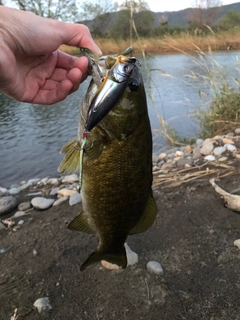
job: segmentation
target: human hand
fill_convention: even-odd
[[[89,30],[86,26],[79,24],[66,23],[37,16],[31,13],[0,6],[0,80],[0,91],[19,101],[41,104],[52,104],[65,99],[67,95],[77,90],[79,86],[87,77],[88,61],[86,57],[78,58],[67,54],[57,49],[62,44],[66,44],[72,46],[88,48],[97,55],[102,55],[101,51],[94,42],[92,38]]]

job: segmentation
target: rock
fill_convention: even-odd
[[[18,225],[23,225],[24,224],[24,220],[20,220],[18,223]]]
[[[191,153],[192,151],[192,147],[189,145],[188,144],[185,148],[185,152],[187,153]]]
[[[225,144],[234,144],[233,140],[232,139],[224,138],[222,140],[224,145]]]
[[[236,135],[239,135],[240,133],[240,128],[236,128],[235,131],[234,131]]]
[[[64,196],[70,196],[74,194],[79,193],[75,190],[71,190],[64,188],[58,191],[58,193],[59,195]]]
[[[204,159],[206,161],[215,161],[216,159],[217,158],[213,155],[207,155],[209,156],[205,156]]]
[[[11,195],[15,195],[19,193],[21,191],[21,187],[16,187],[9,189],[8,193]]]
[[[164,163],[161,168],[163,170],[171,171],[172,167],[173,167],[171,163]]]
[[[17,199],[15,197],[11,196],[8,196],[0,198],[0,215],[3,215],[8,213],[15,209],[17,206]]]
[[[8,191],[6,188],[0,187],[0,197],[6,195]]]
[[[5,252],[7,251],[4,249],[0,249],[0,254],[4,253]]]
[[[36,197],[32,199],[31,202],[32,206],[36,209],[41,210],[49,209],[47,208],[51,207],[54,202],[54,199],[49,199],[42,197]]]
[[[240,239],[238,239],[234,241],[234,246],[238,247],[239,250],[240,248]]]
[[[159,161],[159,157],[155,154],[154,155],[153,153],[152,158],[153,163],[157,163]]]
[[[158,157],[160,161],[165,159],[167,155],[166,153],[160,153],[159,157]]]
[[[235,146],[230,144],[227,144],[225,145],[228,151],[232,152],[236,150],[236,147]]]
[[[192,158],[193,160],[197,160],[201,158],[202,156],[201,151],[200,153],[201,147],[197,147],[194,151]]]
[[[41,180],[40,178],[36,178],[28,180],[28,185],[32,185],[35,184]]]
[[[45,298],[41,298],[37,299],[34,303],[34,307],[36,307],[37,308],[39,313],[42,313],[44,311],[48,311],[52,310],[52,306],[50,305],[49,298],[47,297],[43,297]]]
[[[24,211],[17,211],[14,215],[13,217],[16,218],[26,215]]]
[[[128,267],[129,265],[133,265],[137,263],[138,263],[138,257],[137,253],[133,252],[130,248],[126,242],[124,245],[126,250],[127,262]]]
[[[46,177],[42,179],[37,183],[45,184],[45,186],[48,182],[48,177]]]
[[[54,185],[58,185],[59,184],[59,180],[56,178],[50,178],[48,181],[48,183]]]
[[[74,193],[76,194],[72,194],[69,199],[69,205],[72,206],[76,204],[81,202],[82,201],[81,194],[79,193]]]
[[[211,141],[207,141],[207,142],[203,144],[200,150],[200,153],[203,155],[208,155],[213,151],[214,147],[213,142]]]
[[[196,142],[197,145],[199,146],[203,144],[203,140],[201,139],[197,139]]]
[[[184,152],[182,151],[176,151],[175,154],[176,157],[183,157],[184,156]]]
[[[29,187],[28,183],[25,183],[21,185],[20,189],[23,190],[27,189]]]
[[[59,205],[61,203],[65,201],[70,197],[67,196],[63,196],[65,197],[62,197],[56,200],[53,204],[53,206]]]
[[[59,187],[55,187],[57,188],[53,188],[50,192],[50,195],[56,195],[60,189]]]
[[[4,226],[5,225],[0,222],[0,230],[3,230],[7,228]]]
[[[162,267],[160,263],[156,261],[149,261],[147,264],[147,268],[148,272],[152,274],[163,275],[164,272]]]
[[[42,194],[42,193],[40,190],[39,192],[35,192],[26,194],[25,196],[31,197],[32,196],[41,196]]]
[[[18,209],[20,211],[25,211],[31,208],[31,203],[29,202],[23,202],[19,204]]]
[[[218,159],[219,162],[223,162],[228,160],[228,157],[224,156],[219,158]]]
[[[118,266],[118,265],[110,263],[104,260],[102,260],[101,263],[104,268],[111,270],[117,270],[121,268]]]
[[[65,176],[62,180],[62,183],[71,183],[79,181],[79,179],[78,175],[74,174],[70,175]]]
[[[186,164],[192,165],[193,161],[192,159],[182,158],[180,159],[176,162],[176,164],[178,168],[185,167]]]
[[[226,146],[222,146],[214,148],[213,153],[215,156],[221,156],[226,150]]]

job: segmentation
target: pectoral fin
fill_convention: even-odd
[[[68,226],[68,229],[76,231],[79,231],[90,234],[93,234],[94,232],[89,224],[87,220],[87,218],[83,211],[78,215],[78,216],[73,219]]]
[[[147,204],[143,213],[143,214],[135,227],[130,231],[129,235],[131,235],[144,232],[149,229],[154,222],[157,214],[157,206],[154,198],[153,198],[151,194],[148,199]]]
[[[64,158],[60,164],[58,168],[58,172],[62,174],[68,174],[79,171],[80,161],[80,144],[78,140],[76,139],[74,139],[65,144],[61,150],[61,154],[62,153],[66,154]]]
[[[103,143],[101,139],[97,139],[91,138],[91,134],[89,134],[89,136],[86,140],[85,146],[84,149],[84,153],[88,160],[93,160],[98,158],[101,154],[103,150]]]

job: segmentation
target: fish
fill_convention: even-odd
[[[79,122],[78,137],[65,144],[61,150],[65,156],[57,169],[60,174],[68,174],[79,171],[83,211],[68,225],[68,229],[97,235],[99,240],[98,246],[81,265],[80,270],[84,270],[91,265],[103,260],[123,268],[127,267],[126,249],[124,245],[128,236],[144,232],[150,228],[155,221],[158,209],[152,192],[152,134],[149,117],[145,90],[139,63],[135,57],[128,57],[123,54],[117,55],[102,56],[92,64],[94,74],[81,104]],[[124,80],[124,85],[118,78],[119,74]],[[113,86],[111,82],[115,82]]]

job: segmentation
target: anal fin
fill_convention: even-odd
[[[138,222],[134,228],[130,231],[129,235],[137,234],[140,233],[144,232],[150,228],[154,222],[157,214],[158,209],[154,197],[153,199],[152,195],[149,195],[149,197],[144,211]]]

